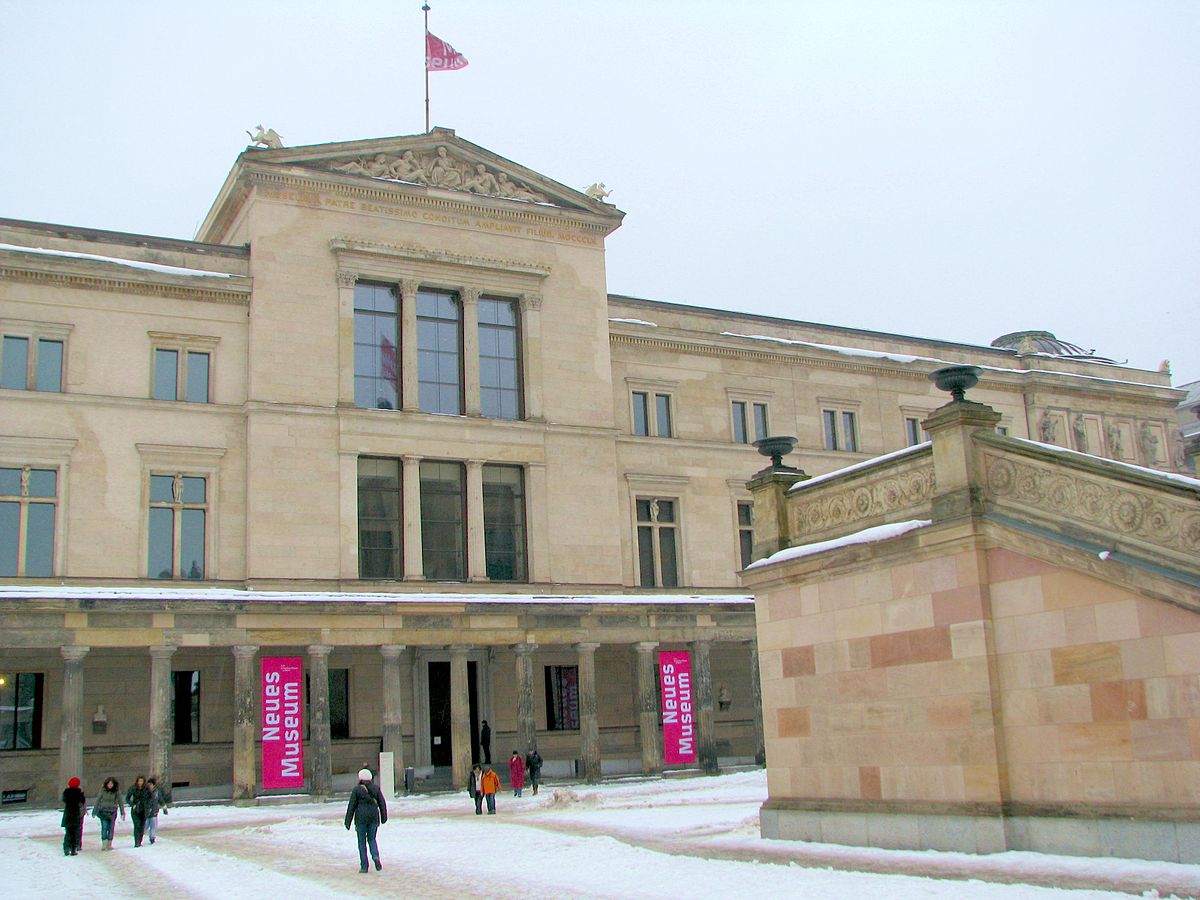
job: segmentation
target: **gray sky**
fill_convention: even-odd
[[[609,291],[634,296],[983,344],[1008,331],[1040,328],[1106,356],[1152,370],[1169,357],[1176,383],[1200,379],[1200,252],[1200,3],[1193,0],[949,0],[945,2],[577,0],[433,0],[429,28],[471,60],[468,69],[431,75],[433,123],[575,188],[603,179],[627,221],[608,241]],[[255,124],[276,128],[288,146],[422,132],[424,128],[422,2],[204,0],[198,3],[47,0],[0,0],[0,216],[190,238]]]

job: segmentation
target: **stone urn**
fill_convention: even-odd
[[[963,365],[955,365],[937,369],[928,376],[940,390],[950,392],[953,403],[965,400],[965,391],[973,387],[978,383],[981,370],[979,366]]]

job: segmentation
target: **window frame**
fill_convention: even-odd
[[[482,510],[485,572],[489,581],[500,583],[529,583],[529,517],[527,477],[525,467],[517,464],[493,463],[485,463],[481,466],[482,488],[481,501],[483,505]],[[488,519],[488,469],[494,470],[501,469],[514,471],[518,474],[519,490],[513,508],[519,511],[520,521],[514,524],[500,523],[489,526]],[[488,539],[489,532],[494,532],[501,528],[510,528],[519,533],[519,539],[514,539],[513,543],[517,548],[514,554],[516,562],[515,569],[520,576],[509,579],[497,578],[492,575],[492,553],[494,549]]]
[[[360,374],[358,367],[358,350],[360,346],[378,347],[381,354],[385,351],[382,344],[362,344],[357,339],[360,313],[373,319],[385,318],[391,320],[394,339],[393,348],[393,382],[391,386],[395,396],[395,403],[390,410],[399,410],[403,409],[403,343],[404,339],[402,293],[399,285],[384,281],[368,279],[359,279],[354,283],[351,316],[353,327],[353,357],[351,362],[354,406],[359,409],[389,410],[388,406],[379,406],[378,395],[374,404],[368,406],[360,405],[358,397],[358,389],[360,378],[374,382],[386,381],[385,377],[368,374]],[[394,303],[393,312],[380,311],[359,306],[359,287],[374,290],[381,289],[391,292]],[[381,369],[386,372],[386,364],[381,360]]]
[[[172,670],[172,686],[170,707],[172,742],[172,746],[188,746],[201,743],[203,738],[201,730],[203,723],[202,708],[203,688],[204,681],[201,670],[197,669]],[[190,726],[191,740],[179,741],[180,733],[177,722],[180,675],[190,675],[195,687],[189,686],[189,712],[188,719]]]
[[[139,443],[135,445],[141,459],[140,544],[138,577],[160,582],[175,583],[192,580],[173,575],[171,579],[150,578],[149,573],[149,559],[150,481],[151,475],[178,475],[190,477],[203,477],[206,483],[204,568],[203,581],[220,580],[220,463],[226,452],[225,448],[192,447]]]
[[[402,458],[364,455],[356,457],[356,523],[358,566],[357,576],[360,580],[375,581],[403,580],[405,563],[404,540],[405,512],[404,469],[406,464]],[[392,550],[394,566],[392,575],[367,575],[363,566],[364,551],[362,538],[363,530],[363,482],[362,465],[363,461],[391,463],[395,465],[396,472],[397,518],[391,522],[393,536],[396,542]],[[372,517],[372,521],[390,521],[382,517]],[[382,548],[369,548],[376,551]]]
[[[678,433],[676,425],[676,395],[678,384],[674,382],[640,379],[626,379],[630,418],[630,435],[636,437],[659,438],[676,438]],[[641,397],[644,407],[644,414],[640,422],[635,397]],[[639,431],[639,424],[644,430]]]
[[[0,464],[0,468],[18,472],[17,492],[12,494],[3,493],[0,486],[0,504],[15,504],[17,508],[16,542],[13,550],[15,557],[14,571],[10,574],[0,573],[0,577],[29,578],[54,578],[55,566],[55,541],[60,514],[59,501],[61,474],[57,467],[24,465],[20,467]],[[49,572],[29,573],[30,521],[31,510],[33,506],[50,507],[52,516],[50,527]],[[50,473],[54,476],[54,493],[50,495],[32,493],[33,472]]]
[[[210,404],[215,402],[215,381],[214,376],[217,347],[220,341],[220,337],[151,331],[147,333],[150,341],[150,371],[149,398],[154,401],[196,404]],[[160,351],[176,353],[175,380],[175,396],[171,398],[158,396],[158,355]],[[207,357],[207,364],[205,400],[189,399],[189,368],[192,355],[201,355]]]
[[[753,501],[749,499],[735,498],[734,503],[734,522],[737,541],[737,554],[736,558],[740,565],[740,569],[744,570],[754,560],[753,553]],[[743,522],[743,512],[747,513]]]
[[[465,304],[461,290],[438,287],[422,282],[418,287],[413,301],[415,305],[416,345],[417,369],[416,373],[417,407],[420,412],[431,415],[462,416],[466,414],[465,334],[466,326]],[[457,377],[456,409],[452,412],[441,409],[441,389],[452,384],[446,381],[426,379],[421,359],[423,353],[434,353],[441,357],[445,352],[436,346],[429,348],[423,347],[421,342],[422,322],[444,323],[454,321],[457,332],[454,351]],[[432,295],[447,298],[452,302],[458,314],[454,320],[438,316],[422,315],[420,311],[422,295]],[[439,394],[437,409],[426,409],[422,401],[422,385],[437,385]]]
[[[822,435],[822,449],[828,452],[862,453],[860,413],[860,404],[854,401],[818,399],[819,418]],[[850,426],[847,433],[846,419],[850,419]]]
[[[422,458],[418,463],[418,479],[420,487],[420,504],[416,514],[420,517],[422,540],[422,571],[425,581],[460,583],[468,581],[470,568],[467,467],[464,461],[432,458]],[[455,466],[459,473],[459,518],[456,522],[434,522],[426,519],[426,498],[435,494],[426,490],[426,482],[423,471],[427,465]],[[436,577],[431,573],[430,554],[447,556],[449,551],[430,547],[430,524],[458,524],[458,577]]]
[[[17,672],[3,673],[6,679],[12,678],[11,689],[13,696],[11,729],[12,737],[12,746],[0,746],[0,753],[35,751],[42,750],[42,736],[45,714],[45,672]],[[33,678],[33,706],[30,727],[30,745],[25,747],[19,746],[17,741],[18,729],[18,702],[22,680]],[[4,715],[4,707],[0,703],[0,715]],[[9,688],[9,684],[5,683],[4,688]]]
[[[480,295],[477,301],[476,326],[476,344],[479,366],[478,382],[480,413],[482,417],[506,421],[524,421],[525,415],[524,337],[522,323],[522,305],[519,298],[507,297],[487,293]],[[482,335],[486,329],[512,333],[515,355],[511,359],[515,372],[515,388],[485,385],[483,375],[484,352]],[[516,396],[516,416],[490,415],[485,411],[484,389],[499,391],[502,395],[506,392],[513,392]],[[480,313],[484,303],[507,304],[512,310],[513,322],[511,326],[483,322]],[[487,358],[506,360],[510,358],[496,355]]]
[[[0,435],[0,467],[22,469],[27,466],[34,469],[53,469],[57,471],[55,522],[53,532],[52,577],[63,577],[70,574],[67,570],[67,543],[68,535],[66,514],[69,492],[70,456],[77,443],[75,439],[12,437]],[[24,561],[23,545],[18,545],[18,572],[23,567]]]
[[[772,414],[770,407],[773,393],[760,391],[749,391],[741,389],[726,389],[727,405],[729,412],[729,439],[736,444],[750,446],[759,439],[770,436],[770,425]],[[764,434],[759,435],[759,414],[760,409]],[[741,432],[739,439],[739,427]]]
[[[676,588],[682,586],[681,545],[680,535],[682,522],[680,498],[676,496],[662,496],[639,493],[634,499],[634,550],[636,562],[637,586],[648,588]],[[674,583],[668,583],[664,573],[664,564],[662,551],[663,534],[670,530],[674,554]],[[643,569],[643,557],[642,538],[643,529],[648,530],[650,535],[649,546],[651,552],[653,569],[653,584],[645,584],[645,573]],[[665,521],[658,518],[662,503],[671,503],[674,517]],[[640,517],[639,504],[648,503],[650,519],[644,520]]]
[[[20,387],[5,387],[4,390],[19,390],[35,393],[65,393],[67,384],[68,338],[74,326],[69,324],[39,322],[7,318],[0,318],[0,372],[4,363],[4,340],[10,338],[27,340],[24,385]],[[39,360],[42,350],[42,343],[55,343],[61,346],[61,354],[57,389],[39,387]]]
[[[547,731],[564,732],[579,731],[580,727],[578,665],[567,664],[561,665],[548,664],[544,666],[545,700]],[[574,690],[574,722],[564,718],[560,721],[560,711],[570,711],[571,707],[561,693],[561,688],[564,683],[563,676],[568,671],[574,671],[573,681],[570,685]]]

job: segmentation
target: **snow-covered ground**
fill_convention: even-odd
[[[180,806],[160,818],[159,842],[134,849],[129,822],[119,822],[114,852],[100,853],[98,821],[87,820],[82,855],[63,858],[58,811],[25,811],[0,814],[0,897],[172,897],[269,900],[342,896],[580,898],[867,898],[1034,898],[1084,900],[1122,895],[1200,897],[1200,869],[1192,866],[1126,860],[1074,858],[1015,852],[979,857],[961,854],[895,851],[764,840],[758,836],[758,808],[765,797],[765,775],[756,771],[716,777],[618,781],[598,785],[544,786],[538,797],[500,795],[497,816],[476,817],[466,793],[399,798],[389,804],[391,819],[378,833],[384,871],[359,875],[354,835],[342,828],[345,801],[258,806]]]

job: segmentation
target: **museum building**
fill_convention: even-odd
[[[584,778],[663,769],[656,651],[688,650],[694,677],[698,769],[763,762],[764,746],[753,602],[737,575],[756,556],[750,480],[764,464],[753,443],[771,434],[798,438],[786,462],[816,476],[926,442],[922,424],[943,401],[927,375],[950,362],[983,367],[972,397],[994,409],[1000,433],[1166,471],[1182,469],[1183,449],[1169,375],[1116,364],[1040,331],[1016,332],[987,347],[609,295],[603,245],[625,216],[598,193],[574,190],[439,128],[427,134],[292,148],[250,148],[240,155],[193,242],[0,218],[0,786],[5,802],[53,803],[67,777],[160,775],[182,796],[260,796],[259,660],[300,656],[306,676],[304,733],[306,789],[327,796],[382,750],[430,784],[464,781],[487,721],[495,761],[536,745],[551,776]]]

